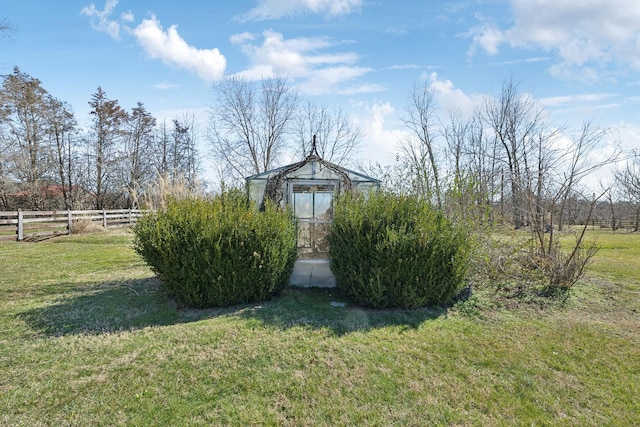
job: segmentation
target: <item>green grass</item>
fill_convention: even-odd
[[[596,257],[594,258],[593,269],[598,272],[622,281],[629,279],[637,285],[640,285],[640,233],[632,233],[625,231],[612,232],[610,231],[601,231],[593,234],[597,234],[597,244],[600,250]]]
[[[573,425],[577,426],[640,425],[640,313],[640,235],[599,233],[601,248],[586,278],[575,287],[567,304],[518,304],[515,309],[489,309],[490,290],[481,290],[469,301],[447,309],[391,310],[365,310],[351,304],[335,290],[289,289],[280,298],[257,305],[205,310],[178,309],[164,294],[160,284],[131,248],[131,236],[124,232],[63,237],[40,243],[0,242],[0,425],[327,425],[505,425]]]

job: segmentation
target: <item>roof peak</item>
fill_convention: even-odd
[[[316,136],[314,133],[312,140],[312,146],[311,151],[308,157],[309,158],[315,154],[316,157],[321,158],[317,150],[316,140]]]

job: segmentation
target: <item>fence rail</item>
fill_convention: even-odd
[[[0,211],[0,240],[38,240],[59,235],[71,234],[75,229],[84,228],[89,224],[97,224],[102,227],[123,226],[134,224],[146,211],[142,210],[87,210],[43,211]]]

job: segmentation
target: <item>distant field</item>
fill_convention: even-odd
[[[565,304],[526,304],[490,306],[493,289],[478,289],[470,301],[450,308],[375,311],[331,302],[349,302],[335,290],[288,289],[282,297],[264,304],[205,310],[179,309],[164,295],[158,281],[131,248],[131,235],[123,231],[67,236],[40,243],[0,242],[0,425],[15,426],[68,425],[289,425],[293,426],[378,425],[498,425],[640,426],[640,233],[590,231],[602,246],[587,274]]]

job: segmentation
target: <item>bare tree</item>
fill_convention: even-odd
[[[86,142],[90,167],[89,182],[95,195],[96,201],[95,205],[96,209],[103,209],[114,203],[119,194],[116,182],[116,172],[115,168],[117,161],[118,147],[122,137],[122,127],[127,117],[127,113],[120,106],[117,100],[109,100],[102,88],[98,87],[97,91],[93,94],[89,104],[92,109],[90,113],[93,117],[93,122],[89,136]]]
[[[10,144],[6,137],[5,130],[6,122],[7,122],[10,111],[4,104],[4,97],[0,104],[0,130],[3,130],[0,133],[0,204],[3,210],[8,210],[10,207],[9,201],[10,185],[10,168],[9,164],[10,160],[9,148]]]
[[[510,185],[510,193],[513,222],[516,229],[521,228],[525,223],[527,193],[529,189],[527,175],[532,169],[530,169],[531,155],[537,151],[533,148],[538,141],[543,124],[542,119],[542,111],[536,104],[533,99],[525,94],[520,94],[515,83],[511,80],[504,82],[499,98],[487,97],[482,109],[482,120],[492,131],[501,150],[495,154],[506,166],[509,174],[507,178]]]
[[[73,209],[78,195],[77,182],[79,178],[78,145],[78,134],[77,123],[70,105],[52,97],[49,102],[49,127],[48,134],[54,157],[54,163],[62,194],[62,202],[65,209]]]
[[[397,154],[394,163],[390,164],[381,164],[378,162],[370,162],[367,164],[358,164],[359,170],[370,176],[375,177],[380,180],[382,187],[387,191],[397,194],[410,194],[414,193],[414,187],[412,189],[410,171],[408,171],[404,163]]]
[[[616,153],[605,159],[593,160],[592,151],[598,147],[607,132],[596,128],[589,122],[585,122],[577,136],[571,139],[554,128],[541,126],[537,137],[536,156],[532,158],[537,162],[536,174],[526,173],[527,179],[533,179],[533,184],[528,184],[527,213],[531,221],[531,231],[534,238],[531,241],[531,262],[548,278],[550,286],[555,289],[568,289],[582,276],[585,267],[597,251],[595,242],[585,243],[585,233],[595,209],[602,197],[611,194],[610,189],[606,189],[598,196],[580,193],[579,185],[583,178],[616,158]],[[565,251],[561,248],[559,234],[554,233],[554,221],[560,222],[564,219],[570,199],[577,196],[587,203],[588,209],[582,228],[577,235],[575,243]],[[565,142],[560,148],[558,143],[561,139]]]
[[[4,210],[8,210],[10,206],[8,198],[9,193],[8,162],[7,149],[4,138],[0,138],[0,205]],[[8,37],[8,34],[12,27],[6,19],[0,19],[0,38]],[[0,123],[3,123],[1,118],[3,113],[0,112]]]
[[[121,154],[122,161],[121,170],[123,185],[127,195],[126,208],[138,208],[142,190],[147,182],[153,179],[153,171],[151,158],[153,146],[153,136],[156,120],[146,109],[142,103],[138,102],[127,117]]]
[[[218,161],[225,178],[236,181],[248,175],[263,172],[275,166],[288,147],[286,136],[289,131],[298,102],[297,92],[287,85],[285,78],[281,77],[264,78],[259,85],[239,77],[230,77],[214,85],[214,104],[210,112],[210,124],[208,137],[212,146],[214,156]]]
[[[590,122],[585,122],[576,137],[567,136],[565,129],[555,127],[544,119],[544,112],[530,96],[519,93],[515,84],[511,80],[504,82],[499,98],[488,97],[482,109],[482,120],[495,138],[496,143],[495,158],[504,164],[508,171],[507,181],[509,185],[514,228],[530,225],[531,234],[529,266],[537,267],[549,281],[549,286],[554,289],[569,289],[582,275],[584,268],[596,251],[594,244],[584,244],[586,224],[578,235],[575,244],[566,251],[560,247],[560,236],[554,232],[554,220],[562,228],[569,200],[579,195],[588,205],[587,223],[599,201],[605,195],[606,191],[596,197],[581,195],[578,187],[583,178],[616,158],[615,154],[606,159],[593,160],[592,154],[606,135],[606,131],[596,128]]]
[[[154,138],[154,148],[153,152],[155,169],[156,175],[166,177],[170,176],[171,172],[170,166],[172,162],[170,158],[172,153],[170,132],[170,128],[165,120],[159,125],[157,126]]]
[[[316,148],[320,156],[326,160],[341,165],[355,164],[355,155],[364,135],[361,129],[353,123],[348,114],[343,110],[339,108],[332,111],[325,107],[307,101],[296,114],[293,126],[296,130],[297,136],[297,149],[295,157],[302,160],[311,152],[313,137],[316,136]]]
[[[200,159],[197,147],[198,129],[198,124],[193,114],[186,113],[181,117],[173,120],[173,170],[172,175],[174,179],[179,178],[184,180],[187,187],[193,189],[198,185],[197,181],[200,170]]]
[[[443,207],[447,214],[459,221],[464,220],[469,224],[484,224],[489,217],[491,210],[490,202],[492,197],[488,192],[486,164],[490,158],[485,152],[485,141],[483,129],[477,122],[475,115],[468,119],[463,118],[460,111],[449,111],[449,122],[442,125],[442,133],[446,142],[445,153],[448,173],[445,179],[445,187]]]
[[[0,206],[2,210],[9,210],[10,206],[9,201],[9,179],[7,173],[6,166],[7,162],[5,149],[3,141],[0,137]]]
[[[401,156],[411,171],[415,181],[416,191],[430,198],[434,197],[439,208],[442,204],[441,199],[442,195],[438,161],[436,154],[435,138],[436,134],[435,111],[436,105],[433,91],[426,82],[423,86],[414,86],[404,113],[400,118],[409,131],[409,135],[401,144]]]
[[[640,151],[635,149],[623,168],[616,170],[615,175],[616,182],[622,190],[624,196],[633,208],[635,216],[634,227],[634,231],[636,232],[640,231]]]
[[[13,181],[15,187],[13,192],[20,195],[14,201],[20,205],[35,209],[64,207],[70,209],[73,205],[78,175],[78,133],[77,124],[71,107],[48,93],[42,86],[39,80],[28,75],[15,68],[13,73],[4,77],[0,97],[2,106],[0,124],[3,146],[0,173],[2,187],[0,191],[3,205],[8,208],[7,185],[9,180]]]
[[[446,153],[449,164],[449,170],[452,171],[454,188],[461,180],[465,170],[464,161],[464,154],[468,151],[467,146],[473,123],[473,120],[464,120],[458,110],[449,111],[449,122],[443,126],[443,133],[446,143]]]
[[[12,175],[17,181],[26,185],[26,191],[28,195],[28,206],[33,209],[39,209],[43,204],[42,183],[49,171],[51,157],[48,148],[46,136],[47,132],[47,108],[50,95],[42,86],[39,80],[28,75],[15,67],[12,74],[4,76],[2,87],[0,91],[0,109],[2,117],[2,136],[5,142],[6,153],[5,164],[8,174]]]
[[[185,113],[180,117],[174,118],[169,126],[166,121],[158,126],[154,138],[153,162],[155,169],[155,179],[148,190],[151,197],[148,201],[151,205],[163,206],[166,194],[181,194],[198,193],[204,191],[203,183],[199,179],[201,164],[200,152],[197,148],[198,124],[194,115],[189,113]]]
[[[582,125],[579,135],[571,139],[570,147],[563,149],[562,157],[568,166],[561,179],[558,194],[559,202],[559,206],[557,222],[558,226],[558,232],[562,230],[566,211],[567,203],[575,188],[585,177],[604,166],[613,162],[618,158],[619,152],[615,151],[603,158],[596,160],[591,155],[599,146],[608,133],[607,129],[601,129],[596,127],[589,121],[585,121]]]

